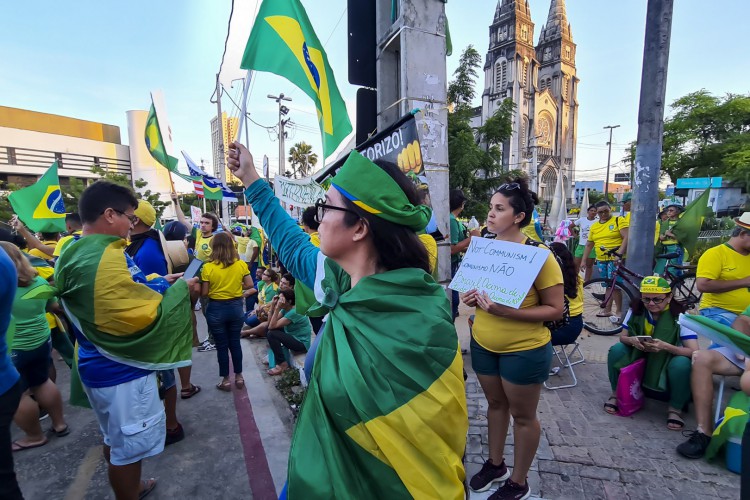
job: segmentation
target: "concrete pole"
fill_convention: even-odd
[[[224,125],[222,113],[221,102],[222,89],[218,74],[217,73],[216,82],[217,115],[218,117],[218,132],[219,154],[219,178],[224,185],[226,185],[225,150],[224,145]],[[221,205],[222,213],[221,212],[222,221],[225,226],[229,226],[230,218],[228,206],[228,202],[222,199]]]
[[[421,143],[423,162],[430,189],[432,204],[440,232],[449,236],[449,183],[447,129],[447,82],[445,30],[446,22],[444,3],[433,0],[402,0],[400,14],[394,22],[391,17],[392,1],[379,1],[376,6],[378,54],[377,64],[378,112],[378,126],[381,130],[415,108],[423,110],[416,117]],[[450,282],[450,244],[448,239],[438,243],[438,280],[443,284]]]
[[[628,248],[629,267],[640,274],[647,275],[652,273],[652,263],[654,251],[654,237],[658,204],[658,195],[661,161],[666,89],[673,8],[673,0],[648,0],[643,64],[639,110],[632,209]]]

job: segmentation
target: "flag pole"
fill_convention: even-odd
[[[152,107],[154,107],[154,111],[156,116],[156,121],[157,125],[156,129],[159,136],[159,143],[161,144],[162,152],[168,164],[169,155],[166,150],[166,148],[161,131],[161,127],[158,121],[158,114],[155,107],[153,97],[153,93],[149,93],[152,101]],[[174,183],[172,176],[171,170],[167,169],[171,188],[171,192],[176,194]]]

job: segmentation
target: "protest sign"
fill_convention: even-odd
[[[275,193],[280,201],[294,206],[305,207],[314,205],[317,200],[325,197],[325,190],[311,178],[301,179],[292,179],[281,176],[276,176],[274,180],[274,187]]]
[[[478,237],[472,237],[465,256],[448,288],[464,293],[473,289],[486,292],[492,301],[518,309],[526,296],[547,258],[549,250],[545,248]]]
[[[191,218],[193,223],[200,223],[200,221],[202,213],[201,209],[198,207],[192,206],[190,207],[191,213]]]

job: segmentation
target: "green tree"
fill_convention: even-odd
[[[311,167],[313,167],[317,164],[318,160],[317,154],[312,153],[312,146],[304,142],[300,142],[295,144],[289,151],[289,155],[288,160],[292,167],[292,177],[297,177],[297,173],[301,177],[307,177],[311,172]]]

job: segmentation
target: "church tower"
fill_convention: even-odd
[[[564,0],[551,0],[547,23],[542,27],[538,45],[533,46],[534,26],[527,0],[499,0],[489,32],[490,43],[485,63],[485,86],[482,96],[482,123],[494,114],[504,99],[511,98],[515,104],[512,137],[502,145],[504,169],[526,170],[542,201],[551,201],[559,172],[563,173],[566,196],[570,199],[575,166],[575,145],[577,130],[577,84],[575,61],[575,47],[566,14]],[[532,166],[536,157],[536,169]]]

